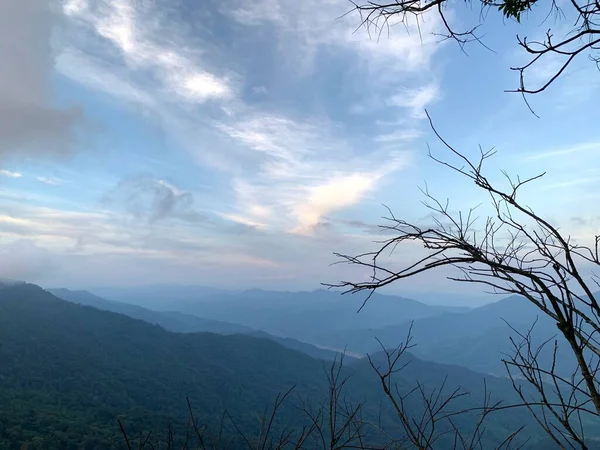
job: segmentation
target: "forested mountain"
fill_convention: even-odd
[[[312,399],[319,403],[327,393],[323,361],[286,348],[272,341],[244,335],[226,336],[208,333],[173,334],[160,327],[121,315],[63,301],[34,285],[24,284],[0,287],[0,449],[17,449],[29,441],[29,449],[91,449],[124,448],[115,418],[120,417],[128,430],[135,434],[141,430],[165,431],[171,422],[180,433],[187,414],[186,397],[190,399],[199,420],[215,426],[225,408],[235,417],[240,428],[250,433],[257,428],[256,417],[280,393],[295,385],[294,399]],[[401,389],[410,389],[418,378],[426,388],[439,387],[446,377],[446,388],[461,386],[473,391],[473,396],[460,397],[458,408],[480,404],[484,377],[464,368],[421,361],[407,354],[408,367],[396,376]],[[350,400],[367,402],[363,412],[374,419],[384,404],[379,383],[367,361],[360,361],[347,367],[344,373],[353,374],[347,386]],[[498,413],[490,425],[489,445],[524,423],[532,423],[526,411],[514,410],[509,413]],[[514,399],[512,388],[506,380],[488,376],[487,385],[496,397],[509,402]],[[281,410],[276,426],[300,426],[303,418],[299,409],[291,405]],[[384,405],[383,417],[387,427],[396,433],[400,429]],[[536,427],[528,427],[534,443],[539,435]],[[409,402],[410,411],[419,411],[419,402]],[[225,431],[233,436],[236,432],[229,427]]]
[[[36,444],[28,448],[85,448],[120,448],[123,441],[115,422],[118,415],[135,433],[137,425],[147,430],[164,431],[170,422],[183,423],[187,414],[186,397],[190,398],[200,420],[214,425],[225,408],[230,410],[247,429],[254,425],[253,415],[271,403],[277,394],[297,384],[299,392],[308,395],[320,392],[324,385],[321,376],[323,363],[298,352],[288,350],[270,340],[238,335],[225,336],[214,334],[177,334],[126,316],[65,302],[33,285],[8,286],[0,290],[0,355],[2,448],[18,448],[27,438]]]
[[[537,346],[549,341],[539,353],[539,363],[544,367],[548,368],[552,366],[554,347],[552,342],[557,341],[556,360],[560,363],[556,365],[557,373],[569,380],[576,367],[576,361],[567,343],[557,328],[556,323],[547,316],[542,314],[527,300],[517,297],[510,297],[493,304],[478,308],[461,315],[450,315],[437,318],[429,318],[417,321],[413,325],[416,347],[412,350],[416,355],[432,361],[455,364],[470,368],[479,372],[506,376],[506,368],[501,360],[514,352],[510,337],[517,343],[523,340],[518,333],[524,334],[531,330],[532,343]],[[595,297],[600,299],[600,293],[596,293]],[[389,339],[394,340],[393,335],[389,335]]]
[[[378,346],[374,336],[381,340],[387,345],[393,345],[405,338],[412,322],[412,333],[417,343],[422,344],[460,337],[473,337],[481,334],[488,330],[500,327],[508,328],[506,322],[518,327],[525,326],[531,326],[539,315],[538,310],[528,302],[513,295],[497,302],[464,312],[442,314],[430,317],[418,318],[389,326],[365,327],[337,331],[322,334],[318,339],[325,340],[331,340],[330,344],[340,345],[347,344],[352,350],[364,352],[371,351]],[[544,326],[548,320],[543,321],[537,326]]]

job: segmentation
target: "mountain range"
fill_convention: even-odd
[[[175,311],[155,311],[135,305],[105,299],[86,291],[80,290],[76,291],[63,288],[51,289],[47,291],[61,299],[75,303],[121,314],[150,323],[158,325],[169,331],[181,333],[188,333],[207,332],[227,335],[232,334],[243,334],[256,336],[276,341],[285,347],[300,351],[310,356],[326,360],[333,360],[339,357],[339,352],[322,348],[291,338],[274,336],[262,331],[245,326],[227,322],[208,319]],[[349,355],[345,356],[349,359],[354,359]]]
[[[518,335],[531,331],[532,343],[537,346],[547,341],[557,339],[558,345],[557,357],[561,362],[559,368],[561,375],[571,375],[575,367],[575,362],[565,340],[556,328],[556,324],[525,299],[517,296],[511,296],[492,303],[460,313],[449,313],[417,319],[386,327],[367,329],[334,330],[323,333],[308,342],[315,342],[335,348],[345,348],[358,354],[363,354],[379,351],[382,345],[386,347],[393,347],[406,340],[409,330],[415,346],[412,350],[414,354],[422,358],[436,362],[457,364],[484,373],[505,376],[506,370],[503,361],[512,354],[513,346],[511,336],[517,344],[523,339]],[[549,367],[553,356],[552,345],[548,345],[540,354],[540,362]]]
[[[275,428],[279,431],[287,427],[297,429],[302,426],[302,417],[297,407],[297,401],[311,399],[319,404],[328,391],[324,370],[328,363],[283,346],[272,340],[245,334],[173,333],[158,325],[124,315],[62,300],[35,285],[19,284],[0,287],[0,445],[0,449],[22,448],[25,443],[27,449],[87,449],[124,448],[116,418],[135,435],[142,431],[158,431],[157,440],[171,424],[173,432],[184,432],[188,398],[199,420],[214,428],[225,409],[236,419],[236,427],[250,434],[257,428],[256,418],[278,395],[295,385],[293,404],[283,408]],[[510,401],[516,397],[509,381],[501,378],[484,376],[465,368],[423,361],[407,353],[403,358],[409,363],[396,379],[401,390],[410,389],[418,380],[426,390],[445,384],[450,389],[458,385],[468,389],[471,395],[460,398],[457,408],[479,405],[483,396],[484,378],[494,397]],[[400,429],[382,395],[379,382],[367,360],[358,360],[347,365],[343,373],[351,376],[347,385],[349,401],[366,401],[363,413],[366,418],[381,420],[394,433]],[[492,445],[509,432],[524,424],[528,424],[529,448],[539,448],[542,437],[525,410],[517,410],[498,414],[488,427],[487,444]],[[223,430],[232,440],[239,439],[236,429],[229,425]],[[406,406],[416,414],[423,405],[410,400]],[[375,363],[385,360],[384,355],[374,354]],[[439,448],[450,448],[451,443],[442,440]],[[467,431],[469,422],[462,425]]]
[[[93,306],[121,313],[162,325],[167,329],[178,332],[209,331],[225,334],[234,333],[258,334],[277,341],[283,345],[322,359],[333,360],[339,352],[358,357],[381,350],[381,346],[394,347],[405,340],[410,329],[414,347],[412,351],[417,357],[436,362],[459,365],[483,373],[499,376],[507,376],[503,360],[512,354],[513,347],[510,338],[521,340],[517,332],[525,332],[535,324],[532,334],[534,343],[538,344],[556,338],[559,344],[557,354],[562,364],[558,367],[561,375],[570,376],[576,363],[552,321],[540,314],[536,307],[518,296],[512,296],[474,308],[436,306],[401,297],[376,294],[361,308],[364,297],[342,295],[334,291],[319,290],[311,292],[281,292],[257,290],[231,292],[195,287],[175,288],[171,291],[164,285],[159,292],[164,296],[162,301],[152,295],[149,304],[162,311],[151,311],[136,305],[104,300],[87,292],[77,292],[75,301],[86,304],[85,297],[96,299]],[[125,302],[133,292],[132,302],[144,304],[143,294],[150,289],[130,288],[123,291],[112,289],[111,293]],[[550,364],[553,357],[551,345],[540,353],[540,360],[545,364]],[[69,300],[74,292],[55,290],[56,295]]]
[[[378,327],[400,324],[404,321],[439,315],[443,313],[465,311],[467,308],[429,305],[411,299],[394,296],[374,294],[361,310],[365,295],[341,295],[338,291],[320,290],[309,292],[289,292],[267,291],[257,289],[239,292],[231,292],[194,297],[181,297],[177,288],[171,293],[166,292],[161,303],[155,300],[145,302],[143,296],[135,295],[129,298],[123,294],[116,296],[119,300],[161,311],[177,311],[208,319],[240,324],[275,335],[294,338],[306,341],[324,331]]]
[[[397,296],[375,295],[361,308],[364,297],[342,295],[335,291],[318,290],[311,292],[280,292],[257,290],[230,292],[191,287],[167,289],[164,285],[160,292],[164,297],[162,302],[152,295],[149,304],[160,310],[151,314],[183,315],[190,321],[193,316],[207,323],[222,324],[211,328],[194,326],[188,328],[165,326],[173,331],[211,331],[227,333],[221,329],[225,324],[236,332],[235,326],[249,328],[241,333],[264,333],[263,337],[278,339],[283,345],[303,351],[307,354],[330,360],[339,352],[358,357],[381,350],[381,346],[394,347],[405,340],[410,329],[414,346],[412,352],[421,358],[436,362],[460,365],[482,373],[506,377],[506,368],[503,362],[512,352],[513,348],[510,338],[520,339],[517,333],[526,331],[535,324],[532,334],[534,343],[539,344],[557,337],[559,342],[557,357],[563,362],[559,368],[561,375],[571,376],[575,362],[552,321],[540,314],[536,307],[518,296],[507,297],[475,308],[436,306]],[[125,302],[133,291],[132,301],[144,305],[143,294],[148,290],[131,288],[123,291],[114,288],[111,293]],[[547,347],[540,355],[542,363],[550,364],[553,357],[551,346]],[[145,318],[130,311],[124,313],[140,318]]]

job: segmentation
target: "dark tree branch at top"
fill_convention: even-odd
[[[519,83],[517,88],[508,91],[524,94],[536,94],[545,90],[561,76],[577,57],[586,54],[597,66],[600,62],[600,56],[597,52],[600,48],[600,0],[569,0],[566,5],[558,6],[554,0],[543,2],[539,0],[479,0],[482,13],[479,18],[485,22],[485,11],[495,7],[505,18],[521,22],[522,16],[536,7],[547,5],[549,9],[548,15],[566,20],[565,9],[576,18],[574,23],[568,22],[568,32],[558,40],[549,29],[542,41],[531,41],[524,37],[516,36],[517,43],[530,58],[528,62],[510,68],[519,74]],[[353,6],[350,12],[357,12],[360,16],[362,24],[370,34],[378,36],[391,25],[398,23],[408,24],[409,16],[419,21],[427,14],[438,14],[445,30],[441,38],[454,40],[464,52],[467,43],[477,42],[485,46],[482,37],[478,32],[481,23],[464,30],[457,30],[444,12],[451,0],[407,0],[379,1],[350,0]],[[550,61],[556,65],[539,85],[531,86],[526,82],[527,70],[546,61]]]

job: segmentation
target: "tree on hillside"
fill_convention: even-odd
[[[356,256],[337,254],[343,262],[369,269],[370,277],[363,281],[344,281],[334,286],[343,288],[352,293],[366,291],[372,294],[375,290],[421,274],[428,274],[445,267],[455,270],[449,280],[483,285],[494,293],[519,295],[556,323],[557,335],[561,337],[538,346],[534,345],[531,330],[525,333],[515,330],[516,336],[511,339],[514,353],[504,361],[519,396],[546,432],[560,448],[589,448],[582,424],[591,417],[600,418],[600,305],[592,292],[600,287],[600,280],[592,271],[600,266],[600,236],[591,237],[589,242],[577,242],[547,219],[522,202],[521,192],[544,174],[537,175],[527,179],[513,178],[503,172],[506,182],[502,187],[490,181],[486,164],[495,151],[481,151],[479,159],[474,162],[443,139],[429,119],[430,124],[449,155],[449,160],[429,154],[435,161],[462,176],[482,191],[489,202],[492,214],[483,219],[478,217],[476,208],[456,213],[451,210],[448,201],[440,201],[424,188],[425,204],[433,214],[433,227],[398,219],[390,210],[382,229],[393,236],[379,243],[374,251]],[[418,261],[399,267],[389,266],[383,258],[409,247],[417,244],[425,251]],[[556,360],[557,345],[566,345],[576,360],[577,368],[570,378],[557,374],[557,366],[565,362]],[[549,346],[554,358],[550,367],[541,366],[539,354]],[[536,398],[526,395],[516,379],[525,380],[535,389]]]
[[[524,36],[516,36],[516,43],[528,57],[528,62],[510,67],[519,74],[519,84],[511,91],[526,94],[535,94],[546,90],[555,80],[561,76],[576,59],[588,57],[596,66],[600,61],[600,4],[597,0],[570,0],[566,2],[531,0],[471,0],[467,2],[481,8],[480,20],[485,23],[489,13],[501,14],[503,18],[521,23],[532,10],[542,8],[547,14],[547,19],[555,18],[555,31],[550,25],[543,37],[531,40]],[[460,3],[447,0],[388,0],[378,1],[350,0],[354,5],[351,12],[357,12],[371,35],[377,36],[386,31],[389,26],[399,23],[406,23],[410,19],[423,20],[427,15],[438,14],[445,29],[440,38],[454,40],[463,50],[468,43],[475,42],[486,45],[480,30],[481,22],[466,29],[458,28],[446,12],[449,6],[461,7]],[[546,77],[540,84],[532,85],[527,84],[527,70],[536,66],[545,64]]]

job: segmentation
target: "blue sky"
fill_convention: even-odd
[[[363,274],[342,266],[331,267],[333,252],[356,253],[372,249],[385,202],[398,216],[417,221],[428,220],[418,188],[426,182],[433,194],[451,198],[455,209],[466,209],[486,199],[464,181],[427,158],[427,143],[443,156],[443,149],[432,135],[422,111],[427,108],[443,136],[467,154],[475,155],[480,145],[499,149],[490,167],[492,177],[500,177],[499,169],[524,176],[546,171],[548,175],[527,191],[527,203],[585,242],[600,229],[600,129],[597,125],[600,77],[585,57],[546,92],[529,100],[540,118],[531,115],[520,96],[503,92],[518,85],[518,77],[508,68],[524,60],[515,43],[515,34],[535,36],[550,26],[562,31],[563,22],[540,25],[545,11],[536,11],[521,24],[505,23],[494,13],[481,30],[493,53],[474,43],[466,48],[468,57],[451,41],[440,43],[433,33],[441,31],[439,19],[431,15],[419,26],[394,26],[377,40],[359,28],[356,14],[341,17],[352,5],[346,0],[205,0],[201,2],[172,0],[64,0],[47,9],[47,0],[4,2],[0,9],[0,55],[9,67],[0,77],[1,125],[0,148],[0,273],[45,284],[79,287],[165,283],[201,284],[237,288],[256,287],[299,289]],[[439,279],[416,279],[398,289],[409,292],[451,292],[465,288],[444,283],[442,273]],[[448,13],[458,27],[476,23],[479,16],[461,5]],[[557,63],[549,59],[531,70],[530,81],[543,80]],[[408,260],[419,251],[407,248],[396,260]]]

